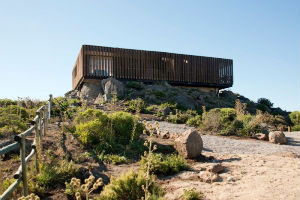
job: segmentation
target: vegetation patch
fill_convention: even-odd
[[[200,192],[198,191],[194,188],[190,189],[186,189],[184,190],[184,194],[181,196],[182,200],[200,200],[204,199],[204,195]]]
[[[146,157],[142,157],[141,162],[140,160],[142,170],[147,170],[147,163],[149,158],[151,161],[152,166],[151,167],[150,172],[155,174],[158,175],[172,175],[189,168],[189,166],[184,158],[179,155],[175,154],[169,154],[165,155],[158,153],[152,153],[154,154],[150,154]]]
[[[99,200],[114,200],[118,199],[127,200],[134,200],[141,199],[145,197],[145,190],[142,188],[145,188],[148,177],[143,174],[145,173],[139,172],[130,171],[128,172],[123,174],[118,178],[112,178],[110,183],[109,184],[105,186],[98,199]],[[150,194],[149,200],[155,200],[159,199],[163,196],[163,192],[161,188],[158,184],[154,182],[154,177],[152,176],[150,177],[152,183],[149,187],[148,190]]]

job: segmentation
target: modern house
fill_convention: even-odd
[[[191,86],[217,90],[230,87],[233,85],[233,61],[229,59],[218,58],[199,56],[162,52],[138,50],[87,45],[83,45],[81,49],[72,72],[72,89],[80,89],[84,82],[92,82],[101,80],[109,77],[113,77],[119,80],[131,80],[147,82],[162,81],[166,81],[171,85]]]

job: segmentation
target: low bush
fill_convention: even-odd
[[[152,165],[150,171],[152,173],[159,175],[170,175],[175,174],[183,170],[185,170],[189,168],[189,166],[184,158],[179,155],[173,154],[169,154],[165,155],[157,153],[154,153],[150,155],[152,156],[142,157],[142,158],[140,162],[141,164],[141,168],[142,170],[146,170],[147,159],[151,159],[151,163]]]
[[[9,135],[13,133],[20,133],[25,130],[26,130],[27,126],[26,127],[26,122],[28,122],[29,115],[25,109],[16,105],[11,105],[4,107],[0,107],[0,137],[8,136]]]
[[[11,105],[17,105],[17,101],[16,101],[9,99],[0,99],[0,107],[5,107]]]
[[[300,113],[299,111],[295,111],[291,113],[290,112],[289,117],[293,125],[292,127],[292,131],[300,131]]]
[[[142,124],[138,122],[138,116],[135,116],[129,113],[123,112],[122,111],[118,112],[112,113],[108,115],[112,128],[113,129],[117,139],[121,144],[127,144],[131,141],[136,140],[142,132],[143,128]]]
[[[202,124],[201,123],[202,120],[200,115],[197,115],[193,117],[188,119],[186,122],[186,124],[190,126],[198,127]]]
[[[186,189],[185,188],[184,193],[181,197],[182,200],[200,200],[204,199],[204,197],[202,193],[198,191],[194,188],[190,189]]]
[[[118,199],[123,200],[134,200],[141,199],[145,197],[145,192],[143,188],[145,188],[147,178],[146,177],[144,173],[140,172],[139,173],[132,171],[126,172],[128,173],[123,174],[118,178],[112,178],[110,183],[104,187],[104,188],[100,195],[97,199],[100,200],[114,200]],[[163,195],[163,192],[161,188],[158,184],[154,182],[154,177],[151,176],[150,179],[152,179],[152,183],[149,188],[150,196],[149,200],[156,200],[160,199]]]
[[[144,113],[145,113],[146,109],[146,105],[144,101],[140,98],[132,100],[128,101],[125,105],[128,107],[125,110],[129,112]]]
[[[103,162],[108,163],[114,164],[116,165],[126,163],[128,162],[128,159],[124,156],[122,156],[114,154],[104,154],[104,152],[102,152],[98,157],[99,160]]]
[[[143,84],[139,82],[134,81],[130,81],[125,85],[129,88],[132,88],[138,90],[140,90],[144,88]]]
[[[265,98],[259,98],[257,101],[257,103],[261,105],[265,105],[266,107],[271,108],[273,107],[273,104],[269,99]]]
[[[71,178],[76,176],[78,173],[78,168],[72,161],[70,162],[63,160],[64,161],[59,161],[53,158],[52,158],[50,163],[45,163],[42,165],[40,174],[37,175],[36,180],[39,186],[44,187],[54,187],[58,185],[64,185],[65,181],[70,181]]]
[[[73,120],[77,114],[79,109],[80,109],[81,103],[78,99],[73,99],[62,97],[58,97],[52,100],[52,107],[51,112],[52,116],[56,117],[60,117],[64,119]]]
[[[138,140],[139,136],[142,133],[143,129],[142,123],[138,122],[139,118],[138,117],[126,112],[117,112],[108,114],[108,115],[98,110],[89,109],[79,113],[75,120],[75,134],[84,145],[87,145],[93,148],[96,154],[100,154],[104,152],[106,154],[116,154],[120,156],[126,156],[125,154],[130,154],[131,150],[129,149],[131,145],[135,144]]]

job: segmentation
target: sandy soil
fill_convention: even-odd
[[[167,192],[166,199],[180,199],[179,197],[183,194],[183,190],[187,188],[195,188],[203,193],[207,199],[216,200],[239,199],[243,199],[247,200],[252,199],[268,200],[281,199],[300,199],[300,161],[298,157],[293,154],[285,153],[277,155],[271,155],[267,156],[263,155],[234,155],[220,156],[214,153],[204,153],[204,155],[210,155],[215,157],[217,162],[222,163],[222,165],[226,167],[226,171],[220,174],[222,180],[214,183],[205,183],[191,177],[196,177],[199,171],[212,163],[196,163],[192,165],[192,171],[183,172],[175,176],[162,180],[162,184]]]

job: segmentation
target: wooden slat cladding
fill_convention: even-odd
[[[177,54],[162,52],[148,51],[117,48],[83,45],[81,49],[72,72],[72,89],[78,89],[83,81],[87,79],[103,79],[109,77],[113,77],[119,79],[145,81],[167,81],[172,84],[194,86],[203,86],[223,88],[231,87],[233,83],[233,61],[229,59],[216,58],[200,56]]]

